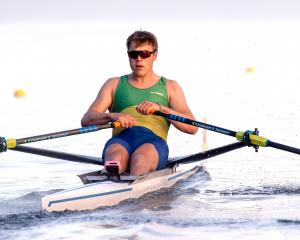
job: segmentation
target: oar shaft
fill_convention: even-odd
[[[97,131],[103,129],[110,128],[112,127],[111,124],[107,124],[103,125],[94,125],[86,127],[75,129],[57,132],[47,134],[39,135],[31,137],[16,139],[17,145],[28,143],[36,142],[41,141],[48,140],[52,139],[65,137],[75,135],[83,134],[85,133]]]
[[[271,141],[269,141],[267,145],[268,146],[278,149],[286,151],[297,154],[300,154],[300,149],[298,148],[293,147],[278,143]]]
[[[198,121],[186,118],[172,114],[168,114],[158,111],[156,111],[152,114],[164,117],[170,120],[173,120],[179,122],[184,123],[198,127],[212,131],[226,135],[230,136],[235,137],[237,132],[223,128],[212,125]]]
[[[164,113],[159,111],[150,111],[150,113],[155,115],[164,117],[170,120],[171,120],[191,125],[202,128],[219,133],[234,137],[238,140],[241,141],[245,142],[249,141],[249,145],[256,146],[267,147],[271,147],[286,151],[293,153],[300,154],[300,149],[271,141],[268,139],[250,132],[251,133],[243,132],[241,131],[237,132],[205,123],[190,119],[182,117],[177,115]]]
[[[234,143],[219,147],[202,152],[184,157],[180,158],[174,159],[169,160],[168,165],[168,166],[172,166],[178,164],[187,164],[189,163],[201,161],[206,159],[220,155],[246,146],[243,142],[237,142],[235,143]]]
[[[65,137],[69,136],[82,134],[86,133],[93,132],[104,129],[111,128],[120,127],[120,123],[118,122],[111,122],[113,123],[109,123],[101,125],[93,125],[85,127],[69,130],[51,133],[47,134],[39,135],[31,137],[16,139],[11,138],[1,142],[2,145],[5,144],[5,147],[2,146],[3,149],[12,149],[22,144],[37,142],[47,140]]]
[[[43,156],[53,158],[65,160],[80,163],[86,163],[90,164],[103,165],[103,161],[101,158],[97,158],[95,157],[69,153],[56,151],[52,150],[42,149],[25,146],[18,146],[15,148],[10,150],[12,150],[27,153]]]

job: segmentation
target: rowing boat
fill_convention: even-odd
[[[43,210],[51,212],[56,211],[72,210],[73,211],[90,210],[108,206],[113,206],[118,204],[122,201],[129,199],[136,199],[147,193],[156,191],[163,188],[170,188],[179,181],[186,179],[192,176],[198,171],[204,168],[206,159],[231,151],[241,148],[246,145],[242,142],[238,142],[194,154],[169,159],[167,168],[140,176],[132,176],[123,174],[118,177],[112,178],[104,171],[96,171],[78,175],[84,185],[71,189],[62,191],[46,196],[42,198],[42,206]],[[98,165],[104,165],[103,159],[95,157],[83,155],[73,154],[45,149],[36,148],[25,146],[17,146],[12,150],[59,159],[82,163],[88,163]]]
[[[300,149],[295,147],[290,146],[275,142],[260,136],[258,130],[252,131],[238,132],[172,114],[167,114],[156,110],[152,114],[164,117],[169,120],[175,121],[195,126],[236,138],[237,142],[187,156],[171,159],[170,158],[166,169],[157,171],[144,175],[136,177],[124,175],[118,176],[114,178],[110,175],[102,171],[98,171],[85,174],[79,176],[84,184],[84,186],[55,193],[42,198],[42,208],[47,211],[82,210],[90,210],[106,206],[114,206],[127,199],[138,198],[147,193],[156,191],[162,188],[169,188],[181,180],[187,179],[196,173],[203,165],[202,160],[216,156],[251,145],[257,153],[259,147],[270,147],[300,155]],[[21,146],[24,144],[53,139],[92,132],[103,129],[120,127],[120,123],[116,122],[106,124],[90,126],[81,128],[17,139],[0,137],[0,153],[4,152],[8,149],[33,154],[75,162],[99,165],[104,165],[103,160],[96,157],[67,153],[44,149]],[[198,165],[194,166],[195,162]],[[114,170],[113,172],[119,172]]]
[[[84,185],[71,189],[62,191],[46,196],[42,198],[42,206],[43,210],[51,212],[56,211],[73,210],[71,211],[90,210],[108,206],[113,206],[118,204],[122,201],[129,199],[136,199],[147,193],[156,191],[163,188],[170,188],[179,181],[186,179],[192,176],[198,171],[204,168],[206,159],[231,151],[238,149],[246,145],[241,142],[237,142],[202,152],[185,156],[168,159],[168,168],[140,176],[132,176],[123,174],[118,177],[112,178],[104,171],[96,171],[78,175]],[[89,156],[73,154],[45,149],[36,148],[25,146],[18,146],[12,150],[22,152],[45,156],[74,162],[87,163],[99,165],[104,165],[104,161],[100,158]]]
[[[62,191],[46,196],[42,198],[42,208],[48,212],[69,210],[74,211],[91,210],[103,207],[116,205],[125,200],[138,198],[147,193],[156,191],[163,188],[170,188],[179,181],[189,178],[202,168],[204,163],[196,164],[192,164],[169,167],[165,169],[152,172],[148,174],[136,177],[128,175],[121,175],[119,179],[114,178],[112,179],[107,176],[107,174],[100,171],[93,172],[81,175],[78,176],[83,181],[84,186]]]

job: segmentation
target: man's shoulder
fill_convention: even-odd
[[[119,82],[120,77],[112,77],[110,78],[105,82],[109,84],[114,84]]]
[[[120,78],[118,77],[114,77],[107,79],[103,86],[107,88],[115,88],[118,84]]]
[[[167,86],[168,90],[172,90],[178,88],[179,86],[179,85],[176,80],[166,79],[166,88]]]

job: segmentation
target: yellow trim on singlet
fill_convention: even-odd
[[[149,129],[158,136],[167,141],[167,137],[170,124],[169,121],[162,117],[153,115],[152,114],[148,115],[142,114],[136,111],[136,106],[132,106],[123,110],[122,113],[125,113],[130,115],[134,117],[137,123],[136,127],[137,126],[139,126],[144,127]],[[114,128],[113,131],[113,136],[115,136],[121,133],[124,129],[125,128]]]

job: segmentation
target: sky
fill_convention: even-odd
[[[128,1],[124,0],[0,0],[0,22],[53,21],[80,21],[103,20],[113,21],[124,20],[131,20],[135,21],[144,20],[170,20],[175,19],[198,20],[270,20],[285,19],[289,20],[300,19],[300,0],[151,0],[132,0]]]

